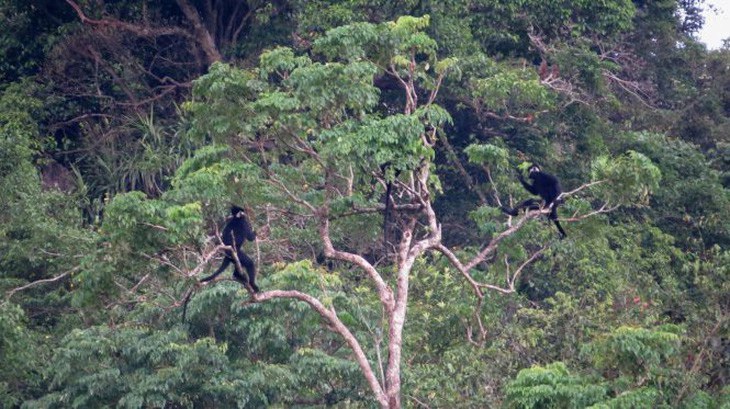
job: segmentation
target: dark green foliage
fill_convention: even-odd
[[[483,299],[441,253],[427,253],[412,269],[402,357],[403,406],[445,408],[720,408],[729,405],[730,216],[729,49],[709,51],[688,36],[699,28],[701,1],[414,0],[220,1],[190,1],[221,60],[215,61],[178,1],[76,2],[92,22],[83,22],[67,1],[0,0],[0,303],[0,407],[131,407],[374,407],[376,403],[349,346],[305,302],[277,299],[252,304],[241,285],[226,279],[197,289],[194,281],[216,268],[216,236],[232,204],[244,205],[260,239],[244,248],[257,261],[262,290],[298,290],[318,297],[354,334],[375,371],[387,356],[388,328],[370,277],[348,263],[324,259],[317,213],[305,205],[329,205],[331,243],[375,263],[390,286],[397,278],[382,245],[384,180],[406,189],[409,171],[428,161],[431,172],[426,200],[434,201],[445,244],[465,260],[512,223],[498,208],[530,197],[516,179],[516,165],[534,161],[559,178],[565,191],[602,181],[567,198],[558,211],[569,238],[559,241],[553,226],[540,217],[528,222],[471,271],[474,279],[509,291],[481,288]],[[394,75],[412,72],[417,103],[409,106]],[[181,324],[182,298],[192,288],[187,323]],[[54,188],[48,168],[64,174],[68,183]],[[425,130],[437,129],[432,147],[421,143]],[[539,252],[539,257],[524,265],[510,289],[506,278]],[[391,238],[399,238],[398,212],[393,212]],[[612,212],[582,218],[605,204]],[[400,190],[394,202],[404,204],[407,190]],[[424,105],[437,86],[438,98]]]

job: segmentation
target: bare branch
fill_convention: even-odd
[[[125,22],[119,20],[106,18],[99,20],[92,19],[87,16],[76,2],[72,0],[66,0],[66,3],[75,11],[82,23],[97,26],[104,26],[111,27],[128,31],[142,37],[152,37],[159,36],[176,35],[190,38],[191,36],[188,32],[177,27],[156,27],[142,26]]]
[[[483,295],[480,289],[480,284],[475,281],[471,276],[469,272],[454,253],[443,244],[440,244],[434,248],[434,249],[440,252],[448,258],[451,262],[464,277],[469,283],[473,288],[477,297],[482,298]]]
[[[59,281],[78,269],[78,268],[71,270],[57,276],[51,278],[34,281],[20,287],[10,290],[6,294],[6,301],[10,299],[16,292],[22,291],[35,286],[41,284]]]
[[[141,285],[150,277],[150,273],[148,273],[135,285],[130,289],[129,290],[130,293],[132,293],[136,292]]]
[[[487,256],[495,250],[497,246],[501,241],[515,232],[527,221],[536,218],[541,214],[549,212],[546,208],[545,210],[535,211],[530,211],[528,212],[514,224],[491,240],[487,246],[486,246],[464,266],[467,272],[478,264],[484,261]]]
[[[318,212],[320,215],[319,231],[323,244],[325,257],[348,262],[356,265],[366,272],[371,279],[373,281],[381,301],[386,311],[392,311],[395,303],[392,290],[388,286],[373,265],[371,264],[360,255],[336,250],[332,243],[329,232],[329,221],[326,208]]]
[[[644,95],[644,91],[640,83],[635,81],[631,81],[620,78],[614,73],[608,70],[604,69],[602,72],[603,76],[613,83],[620,87],[620,88],[636,98],[640,103],[647,107],[653,109],[657,108],[646,101],[650,98]]]
[[[159,256],[151,256],[146,254],[142,254],[143,256],[172,268],[185,277],[188,278],[194,277],[200,273],[221,250],[228,248],[228,246],[218,245],[208,252],[199,257],[196,267],[188,271],[182,269],[170,261],[165,255]],[[216,235],[220,242],[220,235],[216,231]]]
[[[467,338],[470,343],[478,347],[483,347],[484,343],[487,338],[488,332],[484,326],[480,314],[483,301],[484,297],[478,297],[478,299],[474,309],[473,319],[477,322],[479,329],[478,341],[473,340],[473,331],[471,325],[467,325]]]
[[[597,210],[591,212],[584,215],[579,216],[575,216],[568,218],[562,218],[559,220],[568,221],[579,221],[598,214],[608,213],[618,209],[621,205],[616,205],[609,208],[608,203],[605,203]]]
[[[577,188],[568,192],[563,192],[560,197],[567,196],[571,196],[578,192],[590,187],[606,182],[606,180],[597,180],[599,181],[595,181],[584,184]]]
[[[499,192],[496,185],[493,180],[491,173],[491,171],[489,167],[485,165],[484,168],[491,186],[492,186],[493,191],[493,195],[497,204],[501,207],[502,205]]]
[[[477,282],[471,275],[470,271],[495,251],[498,244],[503,240],[518,230],[529,220],[551,212],[552,206],[533,211],[528,211],[512,225],[492,239],[485,247],[468,262],[464,264],[452,251],[442,244],[432,247],[445,255],[454,266],[473,288],[478,298],[483,298],[482,288],[493,290],[507,295],[515,291],[515,283],[524,268],[534,262],[546,251],[549,246],[544,246],[521,264],[512,275],[509,271],[509,262],[505,259],[507,267],[507,288],[491,284]],[[584,215],[561,219],[567,221],[579,221],[597,214],[605,213],[615,210],[618,206],[609,207],[607,203],[599,209]],[[585,184],[567,193],[563,193],[560,197],[572,195],[586,188],[605,182],[603,179]]]
[[[273,185],[279,189],[284,193],[293,201],[305,207],[310,210],[313,214],[317,214],[317,209],[311,204],[293,193],[288,189],[284,183],[274,177],[270,173],[268,179]]]
[[[515,291],[514,285],[519,276],[524,268],[532,263],[536,260],[550,247],[546,245],[536,252],[529,258],[522,263],[508,281],[508,284],[511,291]],[[507,269],[508,276],[509,278],[509,269]]]
[[[261,302],[276,298],[282,298],[295,299],[306,303],[311,307],[330,325],[326,327],[343,337],[353,351],[355,358],[369,385],[381,407],[388,407],[388,403],[387,398],[382,386],[378,381],[365,353],[356,338],[342,322],[331,308],[327,308],[320,300],[308,294],[302,292],[290,290],[273,290],[257,294],[251,302]]]

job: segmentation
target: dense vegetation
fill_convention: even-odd
[[[89,407],[291,407],[730,408],[730,47],[709,51],[691,36],[702,26],[702,0],[406,0],[397,2],[376,0],[129,0],[0,0],[0,393],[0,407],[46,408]],[[221,254],[217,235],[231,204],[244,205],[258,237],[244,249],[258,263],[260,293],[255,296],[230,278],[198,286],[197,280],[217,267]],[[569,236],[562,241],[542,210],[510,218],[499,209],[530,197],[516,177],[533,160],[560,179],[567,196],[558,213]],[[391,187],[392,209],[384,206],[387,187]],[[183,302],[190,293],[186,322],[182,321]]]

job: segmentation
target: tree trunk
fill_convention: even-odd
[[[211,35],[203,23],[198,12],[192,4],[187,0],[177,0],[177,4],[178,4],[183,13],[192,25],[196,41],[199,43],[206,57],[207,64],[210,65],[217,61],[221,61],[222,57]]]

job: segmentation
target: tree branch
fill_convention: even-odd
[[[392,290],[388,286],[373,265],[371,264],[360,255],[336,250],[332,243],[329,232],[329,222],[328,213],[325,208],[318,212],[320,215],[319,231],[323,244],[325,257],[348,262],[358,266],[365,271],[374,283],[380,299],[386,311],[391,312],[395,303]]]
[[[509,264],[507,264],[507,288],[491,284],[477,282],[471,275],[470,271],[495,251],[498,244],[507,237],[511,235],[522,227],[527,221],[551,212],[552,206],[537,210],[525,212],[524,216],[520,218],[508,228],[491,239],[489,243],[468,262],[465,264],[449,249],[444,244],[439,244],[433,247],[433,249],[442,253],[468,282],[472,287],[477,297],[483,297],[482,288],[486,288],[492,290],[505,294],[511,293],[515,291],[514,284],[520,274],[526,266],[532,263],[536,260],[547,250],[548,246],[542,248],[534,254],[518,267],[514,274],[509,274]],[[619,206],[608,207],[607,203],[600,208],[584,215],[559,219],[566,221],[579,221],[597,214],[606,213],[615,210]],[[591,186],[605,182],[603,179],[585,184],[576,189],[561,195],[562,196],[574,194]]]
[[[6,294],[6,301],[8,301],[15,293],[41,284],[53,282],[58,281],[62,279],[78,269],[74,269],[59,275],[51,278],[34,281],[20,287],[9,290]]]
[[[158,27],[154,28],[147,26],[142,26],[121,21],[120,20],[104,18],[99,20],[89,18],[83,11],[81,7],[73,0],[66,0],[66,3],[75,11],[82,23],[97,26],[105,26],[120,29],[131,32],[141,37],[151,37],[173,35],[177,35],[190,38],[190,34],[186,31],[176,27]]]
[[[364,351],[355,337],[337,316],[333,309],[325,307],[320,300],[308,294],[292,290],[273,290],[257,294],[251,302],[257,303],[276,298],[295,299],[306,303],[311,307],[326,321],[330,324],[328,328],[341,336],[348,344],[354,353],[355,358],[363,373],[369,385],[381,407],[388,408],[388,402],[383,388],[378,381]]]
[[[188,20],[192,25],[196,40],[201,47],[207,59],[208,66],[218,61],[222,61],[222,57],[218,49],[212,36],[203,23],[197,10],[188,0],[176,0],[178,5]]]

